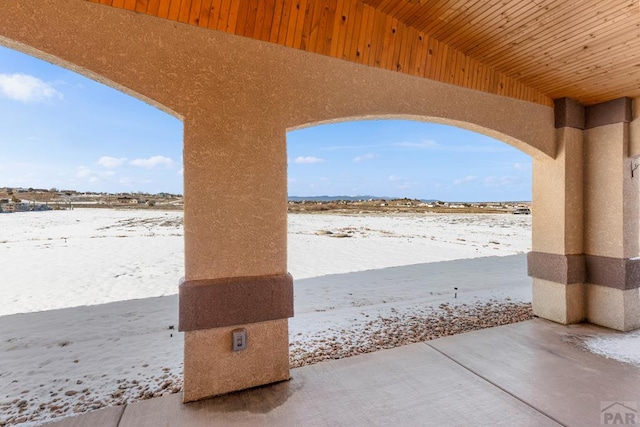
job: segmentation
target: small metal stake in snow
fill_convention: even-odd
[[[454,298],[457,298],[457,292],[458,288],[456,287],[454,287],[454,292],[455,290],[454,294]]]

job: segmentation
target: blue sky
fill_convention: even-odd
[[[0,186],[75,189],[83,191],[130,192],[137,191],[182,193],[182,125],[181,121],[138,100],[72,72],[9,49],[0,47]],[[503,143],[482,135],[454,127],[410,121],[376,120],[315,126],[288,133],[289,194],[299,196],[326,195],[371,195],[463,201],[531,200],[531,157]]]

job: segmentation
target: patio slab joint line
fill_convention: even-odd
[[[553,421],[562,426],[567,427],[565,424],[556,419],[542,411],[537,408],[531,404],[520,398],[499,385],[493,382],[471,369],[459,362],[443,352],[431,345],[425,342],[424,344],[430,347],[464,369],[502,391],[537,412]]]
[[[126,404],[124,405],[123,406],[122,410],[120,413],[118,420],[116,424],[116,427],[120,427],[121,421],[127,408],[130,405]]]

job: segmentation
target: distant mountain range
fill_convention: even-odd
[[[417,200],[426,203],[442,202],[455,203],[530,203],[532,201],[513,201],[509,200],[497,201],[471,202],[464,202],[447,200],[431,199],[412,199],[404,197],[396,197],[376,196],[368,195],[346,196],[342,195],[336,196],[330,196],[324,195],[322,196],[289,196],[288,200],[292,202],[300,202],[304,201],[311,202],[322,202],[345,201],[352,202],[374,200],[400,200],[404,199],[411,200]]]
[[[386,197],[366,195],[356,196],[289,196],[288,200],[293,202],[312,201],[317,202],[346,201],[351,201],[382,200],[399,200],[404,198],[398,197]],[[426,200],[424,199],[420,199],[421,202],[436,202],[437,200],[432,199]]]

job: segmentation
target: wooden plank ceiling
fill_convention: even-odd
[[[171,20],[248,37],[377,67],[551,106],[553,99],[568,96],[589,105],[624,96],[640,97],[640,0],[86,0]]]

